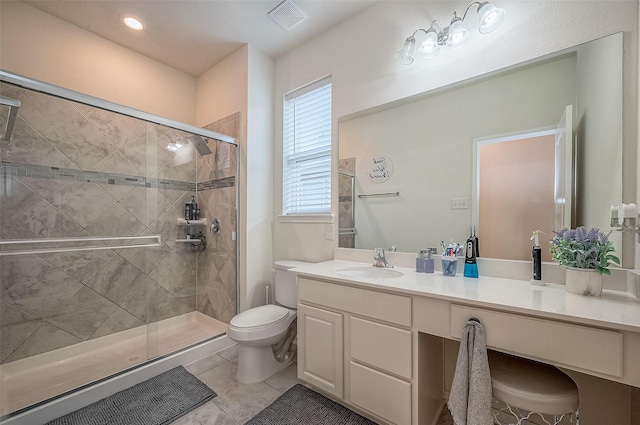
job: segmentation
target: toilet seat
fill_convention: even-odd
[[[289,310],[280,306],[270,304],[249,309],[233,317],[229,325],[239,328],[248,328],[258,326],[267,325],[276,322],[285,318],[289,312]]]
[[[289,326],[297,316],[297,312],[277,305],[266,305],[247,310],[234,317],[231,321],[227,329],[227,336],[234,341],[255,344],[260,344],[260,341],[264,341],[284,334]]]

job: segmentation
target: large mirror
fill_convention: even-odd
[[[341,118],[339,122],[339,210],[340,246],[367,249],[396,246],[399,252],[413,252],[453,240],[462,243],[468,238],[473,224],[479,237],[481,257],[526,260],[531,258],[531,230],[542,229],[541,245],[547,245],[557,227],[582,225],[610,229],[610,206],[620,204],[622,197],[622,32],[509,69]],[[519,159],[499,159],[514,149],[521,155]],[[551,165],[542,164],[542,151],[551,152]],[[621,235],[612,233],[617,251],[621,253]],[[552,161],[558,161],[558,141],[566,146],[560,156],[560,166]],[[533,187],[547,184],[546,194],[541,194]],[[558,220],[557,207],[564,202],[565,211]],[[555,135],[558,131],[570,139],[565,143]],[[531,135],[529,147],[520,146]],[[561,121],[570,127],[562,131]],[[565,190],[558,192],[559,180]]]

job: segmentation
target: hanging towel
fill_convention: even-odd
[[[448,403],[455,425],[492,425],[491,410],[492,389],[484,329],[481,323],[473,317],[467,323],[463,329],[454,377]]]

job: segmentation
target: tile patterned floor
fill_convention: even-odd
[[[237,364],[237,345],[228,349],[185,366],[185,368],[214,390],[219,396],[185,416],[172,423],[172,425],[242,425],[294,385],[301,382],[297,378],[296,363],[291,365],[281,372],[261,383],[255,384],[241,384],[236,380]],[[445,410],[436,425],[453,425],[449,412]]]

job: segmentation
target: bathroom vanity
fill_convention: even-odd
[[[394,267],[401,275],[377,274],[370,263],[333,260],[297,269],[299,288],[298,321],[298,377],[327,395],[380,423],[422,425],[435,424],[444,403],[444,343],[446,339],[459,340],[464,326],[470,317],[478,317],[485,327],[488,348],[548,363],[567,369],[640,388],[640,300],[630,292],[605,290],[601,298],[569,294],[560,283],[541,287],[531,286],[530,281],[482,276],[478,279],[444,276],[438,271],[433,274],[417,273],[411,268]]]

